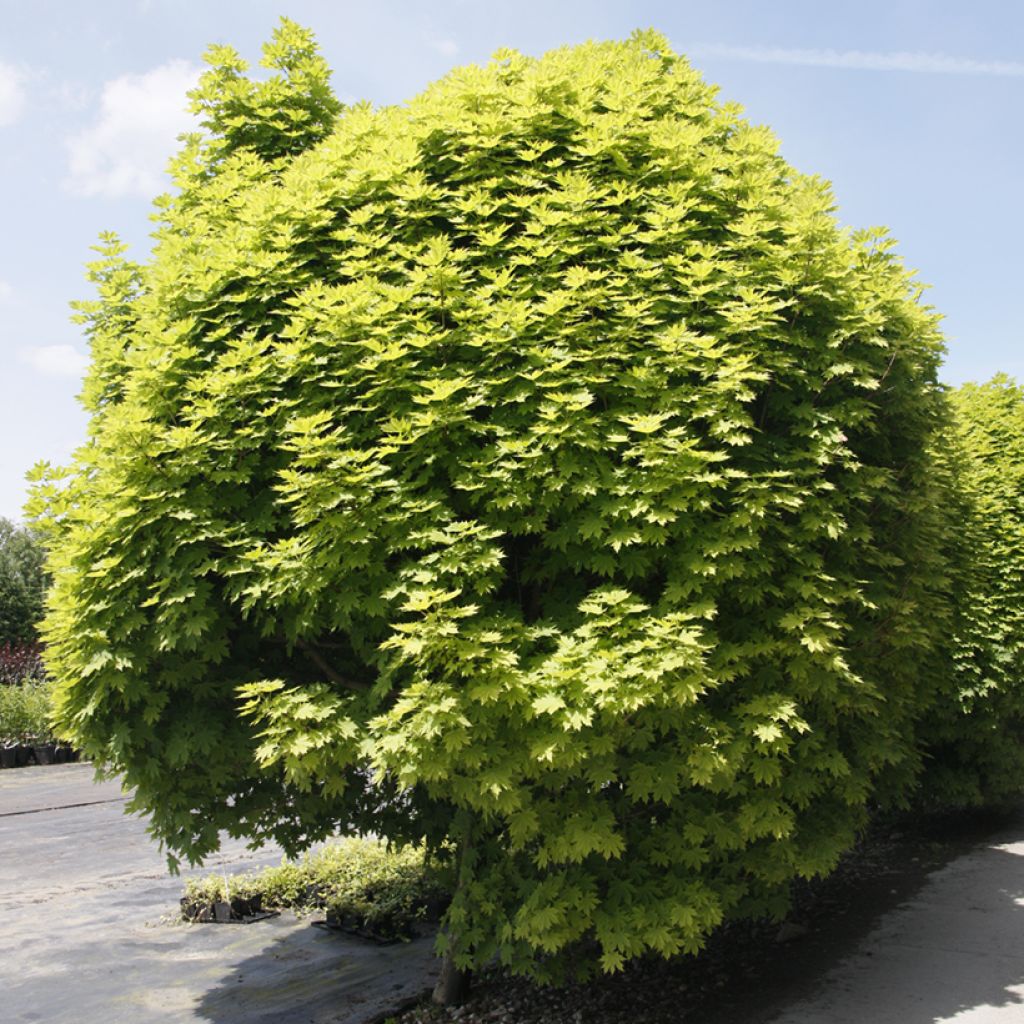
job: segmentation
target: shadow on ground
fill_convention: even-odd
[[[1017,808],[1010,814],[949,816],[882,826],[831,877],[800,892],[789,928],[781,933],[777,925],[741,923],[722,930],[700,957],[637,963],[621,974],[584,985],[538,992],[521,982],[484,978],[461,1021],[465,1024],[497,1017],[520,1024],[676,1024],[685,1020],[711,1024],[935,1024],[942,1021],[1018,1024],[1024,1019],[1024,812]],[[419,1009],[418,1019],[443,1019],[441,1014]]]
[[[258,953],[227,963],[221,981],[201,995],[194,1010],[195,1019],[217,1024],[299,1024],[363,1024],[391,1013],[425,993],[438,969],[432,935],[385,947],[318,928],[311,924],[274,935],[271,921],[249,925],[195,926],[210,928],[268,928],[268,942]]]
[[[1018,813],[1011,825],[1006,822],[982,841],[968,831],[962,838],[973,839],[973,850],[952,849],[957,855],[918,886],[912,896],[884,914],[840,961],[804,986],[804,997],[759,1019],[777,1024],[937,1024],[946,1021],[1011,1024],[1024,1019],[1024,818]]]

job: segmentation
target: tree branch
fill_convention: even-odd
[[[363,692],[369,688],[366,684],[357,683],[337,673],[334,669],[308,641],[298,639],[296,645],[324,674],[329,680],[335,684],[356,692]]]

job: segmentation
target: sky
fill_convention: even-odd
[[[855,4],[800,0],[633,0],[430,0],[91,0],[0,0],[0,515],[18,521],[26,495],[25,472],[40,459],[61,465],[84,439],[86,419],[76,400],[89,352],[80,328],[70,321],[70,301],[91,297],[83,272],[100,231],[114,230],[131,245],[130,257],[144,260],[149,247],[151,197],[166,189],[164,169],[180,133],[192,127],[185,93],[195,83],[207,45],[228,42],[254,63],[281,14],[313,29],[334,72],[334,90],[344,102],[401,103],[458,64],[482,62],[502,46],[533,54],[588,39],[625,38],[636,27],[656,27],[755,122],[772,126],[791,165],[832,181],[841,222],[857,227],[885,225],[899,242],[898,252],[930,287],[927,300],[943,314],[949,353],[942,376],[950,384],[987,379],[1000,370],[1024,380],[1024,338],[1017,306],[1024,261],[1024,131],[1024,4],[987,0],[863,0]]]

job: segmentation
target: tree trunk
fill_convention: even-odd
[[[455,964],[452,949],[448,950],[443,959],[439,977],[432,994],[432,1002],[444,1006],[461,1006],[469,994],[471,975],[469,971],[460,969]]]
[[[471,971],[458,968],[455,959],[460,937],[448,926],[447,931],[447,947],[443,958],[439,976],[432,994],[432,1000],[435,1004],[451,1007],[462,1005],[469,994]],[[453,831],[458,837],[457,869],[454,898],[458,895],[464,884],[472,848],[472,812],[461,811],[456,820],[457,824]]]

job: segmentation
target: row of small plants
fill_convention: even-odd
[[[79,755],[72,747],[56,741],[50,722],[51,698],[51,684],[44,677],[30,676],[20,682],[0,686],[0,768],[14,768],[35,765],[59,764],[77,760]]]
[[[423,925],[438,921],[449,903],[451,884],[445,868],[425,857],[422,847],[389,848],[382,841],[346,838],[294,861],[284,860],[280,865],[255,873],[231,876],[213,874],[187,883],[181,903],[183,919],[194,922],[244,920],[265,911],[289,908],[300,914],[324,913],[329,926],[381,942],[410,941]]]

